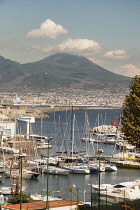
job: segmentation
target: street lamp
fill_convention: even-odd
[[[100,160],[102,156],[103,152],[104,153],[102,149],[101,149],[97,151],[98,159],[99,159],[99,163],[98,176],[99,185],[98,196],[98,210],[100,210]]]
[[[23,160],[21,160],[27,156],[26,154],[21,154],[19,155],[20,165],[20,210],[22,210],[22,166]]]
[[[73,184],[72,186],[67,188],[67,190],[70,190],[71,194],[71,210],[72,208],[72,192],[74,194],[77,199],[77,210],[78,208],[79,199],[78,192],[78,187],[75,187],[77,186]],[[74,191],[73,190],[74,187],[77,191],[77,193]]]
[[[47,187],[46,194],[46,209],[49,210],[48,196],[48,192],[49,182],[49,143],[51,139],[52,141],[52,137],[51,137],[47,139],[48,141],[48,145],[47,154],[48,152],[47,157],[47,184],[46,189]]]
[[[79,197],[78,192],[79,194],[78,190],[79,191],[78,187],[74,184],[72,185],[77,191],[77,196],[76,194],[77,200],[77,206],[79,202]]]

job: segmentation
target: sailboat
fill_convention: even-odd
[[[89,123],[87,112],[86,110],[85,114],[85,118],[84,131],[85,135],[84,133],[84,138],[83,136],[81,140],[87,143],[86,144],[86,145],[90,144],[87,142],[95,142],[95,138],[92,138],[91,135]]]
[[[36,134],[29,134],[29,140],[36,142],[35,143],[36,148],[39,149],[51,149],[52,147],[52,146],[49,142],[48,144],[49,137],[45,136],[42,135],[42,128],[43,120],[41,117],[41,124],[40,128],[41,126],[41,131],[40,135]]]
[[[135,146],[131,144],[129,148],[128,143],[126,140],[123,140],[123,147],[122,151],[116,154],[113,154],[113,158],[109,161],[119,167],[126,168],[140,169],[140,164],[139,160],[140,156],[139,150],[137,153]],[[115,152],[115,147],[114,150]],[[125,146],[126,145],[128,146]],[[120,149],[121,151],[121,148]]]
[[[77,159],[78,159],[79,150],[78,152],[75,145],[75,126],[76,118],[73,110],[73,106],[71,109],[71,113],[66,123],[66,127],[63,138],[62,143],[60,149],[60,153],[63,154],[65,161],[65,162],[69,163],[73,162]],[[59,117],[59,127],[58,125],[59,129],[60,129],[60,115]],[[59,138],[60,136],[60,130],[59,131]]]
[[[89,174],[90,172],[90,171],[87,165],[71,165],[69,166],[65,166],[65,170],[66,169],[70,170],[71,173],[78,174]]]
[[[111,163],[113,163],[118,167],[127,168],[140,169],[140,163],[138,161],[130,160],[111,160]]]
[[[106,163],[104,164],[105,170],[106,171],[117,171],[117,166],[115,164],[111,163]]]
[[[30,140],[34,140],[36,144],[37,149],[49,149],[47,148],[51,149],[52,147],[52,145],[50,144],[47,143],[49,142],[45,142],[48,140],[48,137],[44,136],[42,136],[35,134],[31,134],[29,137]]]
[[[70,171],[71,170],[66,169],[53,166],[48,166],[50,167],[45,166],[42,168],[42,172],[56,175],[69,175]]]
[[[19,171],[17,170],[12,170],[12,172],[11,172],[7,170],[5,173],[5,176],[10,178],[11,177],[13,179],[18,179],[19,177]],[[27,171],[24,171],[22,175],[22,178],[25,179],[31,179],[33,175],[32,173],[28,173]]]

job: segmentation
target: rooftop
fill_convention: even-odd
[[[69,206],[76,205],[79,203],[83,203],[81,201],[77,201],[68,199],[64,199],[60,200],[57,200],[49,201],[49,208],[57,208]],[[46,202],[44,201],[36,201],[38,202],[22,203],[22,210],[34,210],[37,209],[35,210],[39,209],[37,210],[41,209],[39,210],[44,209],[46,209]],[[3,205],[2,208],[4,209],[15,210],[19,210],[20,208],[20,204],[14,204],[10,205]]]

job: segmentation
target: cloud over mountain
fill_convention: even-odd
[[[126,51],[124,50],[116,50],[114,51],[109,51],[103,54],[105,55],[102,55],[106,58],[114,60],[127,60],[129,57]]]
[[[140,69],[135,66],[131,64],[127,64],[129,65],[121,66],[118,68],[114,69],[114,71],[113,72],[121,75],[131,77],[135,77],[136,75],[140,75]]]
[[[92,40],[84,39],[70,39],[70,38],[64,41],[56,47],[62,52],[73,53],[79,53],[77,52],[84,53],[92,53],[100,51],[102,49],[100,45],[96,42]]]
[[[102,47],[96,42],[92,40],[86,39],[72,39],[70,38],[55,46],[51,45],[47,46],[33,46],[29,48],[28,49],[28,50],[32,49],[40,51],[45,53],[49,53],[51,54],[57,52],[69,53],[71,54],[80,55],[84,56],[88,58],[89,57],[100,53],[102,49]]]

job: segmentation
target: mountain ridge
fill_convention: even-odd
[[[131,78],[124,76],[119,75],[105,69],[94,63],[86,58],[82,56],[73,55],[65,53],[58,53],[51,55],[38,61],[29,63],[21,64],[17,62],[6,59],[0,55],[0,86],[1,90],[9,91],[11,92],[16,90],[24,92],[25,91],[37,91],[42,92],[50,89],[67,88],[80,88],[84,89],[93,88],[99,88],[97,89],[108,87],[118,86],[122,85],[127,87],[131,83]]]

